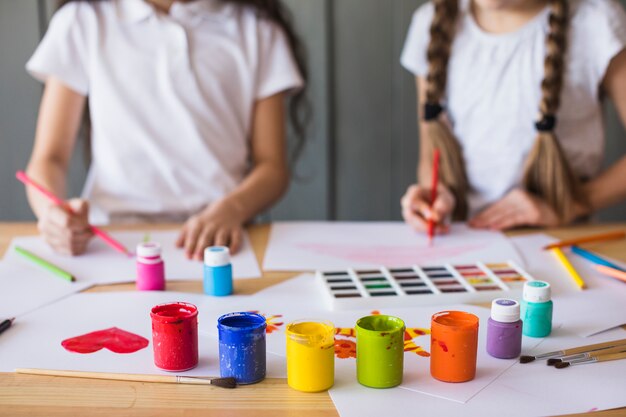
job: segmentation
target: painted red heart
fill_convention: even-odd
[[[125,354],[135,352],[148,346],[149,342],[146,338],[123,330],[115,327],[101,330],[78,336],[62,341],[62,346],[68,351],[82,354],[93,353],[105,348],[115,353]]]

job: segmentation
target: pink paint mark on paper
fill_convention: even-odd
[[[362,263],[377,264],[389,266],[404,266],[414,264],[431,264],[439,260],[461,255],[473,251],[485,248],[485,245],[479,243],[453,247],[426,247],[388,246],[354,245],[337,245],[322,243],[304,243],[295,245],[299,248],[318,254],[346,260],[357,263]]]

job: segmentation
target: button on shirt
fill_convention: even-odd
[[[92,162],[83,194],[91,203],[90,220],[97,224],[136,219],[182,220],[228,194],[243,180],[250,168],[250,132],[255,102],[279,93],[300,88],[303,83],[284,33],[277,25],[258,16],[255,9],[213,0],[200,0],[187,3],[174,2],[168,14],[161,13],[143,0],[119,0],[100,2],[71,2],[56,13],[43,40],[27,64],[27,70],[41,81],[53,76],[78,93],[88,96],[92,126]]]
[[[456,137],[462,146],[468,177],[472,190],[469,196],[470,211],[474,214],[502,197],[513,188],[520,186],[525,161],[534,143],[536,135],[534,123],[538,117],[541,94],[540,87],[544,74],[549,7],[517,31],[503,34],[491,34],[484,31],[477,25],[471,13],[469,0],[460,0],[460,11],[450,57],[445,105]],[[567,40],[566,69],[556,132],[572,167],[580,178],[591,178],[599,173],[604,152],[604,126],[599,91],[609,63],[626,45],[626,14],[621,6],[613,0],[570,0],[570,21]],[[402,56],[402,65],[416,75],[423,77],[428,73],[427,49],[430,38],[429,31],[434,12],[433,3],[427,3],[418,9],[413,18]]]

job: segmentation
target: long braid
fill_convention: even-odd
[[[538,134],[533,147],[526,162],[524,177],[524,185],[528,191],[540,197],[552,207],[562,220],[568,220],[573,218],[576,203],[586,204],[581,188],[580,183],[571,169],[554,131],[561,93],[564,82],[566,43],[569,18],[567,0],[550,0],[551,12],[549,18],[549,30],[546,40],[546,55],[544,63],[544,78],[541,84],[542,97],[539,107],[541,114],[541,119],[537,124]]]
[[[444,98],[447,81],[447,70],[458,13],[458,0],[433,0],[434,14],[430,29],[430,41],[427,52],[427,57],[429,66],[426,81],[426,107],[424,121],[424,129],[425,137],[422,138],[427,157],[431,160],[435,149],[439,149],[441,155],[440,170],[440,181],[448,187],[456,198],[456,206],[453,214],[454,220],[464,220],[468,214],[467,197],[469,187],[462,153],[458,140],[454,137],[449,125],[438,116],[442,110],[440,106]]]

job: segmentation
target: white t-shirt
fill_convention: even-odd
[[[473,214],[502,197],[510,190],[520,185],[524,163],[536,137],[535,122],[539,116],[540,86],[544,73],[543,66],[546,48],[549,8],[545,9],[531,21],[517,31],[504,34],[491,34],[484,31],[477,25],[469,9],[470,0],[461,0],[459,16],[449,64],[445,106],[456,136],[462,146],[469,181],[472,188],[469,198],[470,210]],[[571,20],[568,38],[565,81],[559,110],[556,132],[574,171],[582,178],[591,178],[598,174],[604,154],[604,130],[602,108],[599,96],[599,87],[610,62],[626,45],[626,14],[621,6],[613,0],[570,0]],[[427,76],[428,68],[426,53],[430,37],[429,30],[434,11],[433,4],[427,3],[415,12],[402,55],[401,61],[404,67],[418,76]]]
[[[56,13],[43,40],[26,66],[27,70],[41,81],[52,75],[80,94],[88,95],[92,121],[92,162],[83,195],[91,202],[91,221],[101,223],[140,218],[164,218],[180,221],[229,193],[239,184],[249,171],[251,122],[255,102],[284,91],[300,88],[303,82],[283,32],[277,25],[259,17],[253,9],[213,0],[173,3],[169,15],[161,13],[142,0],[116,0],[100,2],[71,2]]]

